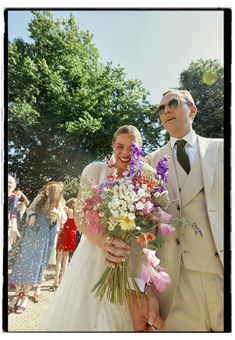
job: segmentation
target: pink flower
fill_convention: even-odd
[[[158,291],[163,292],[166,288],[167,284],[171,282],[170,277],[166,272],[162,271],[157,271],[153,269],[155,268],[151,268],[151,272],[152,272],[151,278],[152,282]]]
[[[101,224],[99,216],[97,211],[86,211],[85,214],[85,220],[87,224],[88,228],[89,231],[97,234],[101,234],[102,230],[102,224]]]
[[[144,209],[142,211],[144,215],[148,215],[153,211],[154,207],[153,203],[149,201],[148,200],[145,204]]]
[[[169,223],[172,217],[173,216],[169,214],[164,211],[159,207],[158,208],[158,212],[159,218],[161,221],[161,222],[165,223]]]
[[[160,262],[160,261],[155,255],[156,251],[154,251],[150,249],[146,248],[143,248],[143,251],[147,258],[147,261],[149,265],[153,265],[154,267],[158,265]]]
[[[158,206],[153,217],[153,219],[162,223],[169,223],[172,217],[173,216],[169,214],[164,211],[159,207]]]
[[[151,283],[153,283],[155,287],[158,291],[163,292],[166,288],[167,284],[171,282],[170,277],[166,272],[164,272],[162,267],[158,268],[156,270],[149,264],[148,263],[146,267],[143,263],[142,265],[141,272],[141,277],[145,283],[149,285]]]
[[[162,235],[166,235],[173,231],[175,231],[175,227],[172,226],[172,225],[164,223],[161,223],[159,227],[159,229]]]
[[[87,199],[85,203],[85,207],[84,211],[89,211],[93,209],[96,204],[97,203],[95,198],[91,198]]]
[[[142,264],[141,271],[140,275],[142,279],[145,283],[149,285],[151,281],[150,282],[151,278],[150,271],[147,265],[146,267],[144,264]]]

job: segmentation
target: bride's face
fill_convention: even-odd
[[[121,174],[125,171],[126,171],[128,166],[129,166],[131,160],[130,153],[131,149],[131,145],[132,143],[136,143],[135,137],[131,134],[127,133],[123,133],[123,134],[118,135],[115,140],[115,141],[112,142],[112,147],[114,152],[115,160],[115,164],[117,168],[119,174]]]

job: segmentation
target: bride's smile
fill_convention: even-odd
[[[118,171],[118,176],[122,176],[123,172],[126,171],[130,163],[131,157],[130,158],[131,145],[133,142],[136,143],[136,139],[135,136],[129,133],[125,133],[118,135],[114,141],[113,139],[112,146],[114,153],[115,161],[115,165]]]

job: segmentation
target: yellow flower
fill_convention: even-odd
[[[129,230],[133,229],[134,225],[135,225],[134,220],[131,219],[127,216],[123,216],[119,217],[119,223],[122,231],[123,230]]]

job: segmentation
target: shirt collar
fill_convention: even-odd
[[[190,146],[194,147],[196,145],[196,141],[197,139],[196,134],[194,130],[192,130],[192,131],[183,137],[181,138],[180,139],[184,139]],[[176,141],[179,140],[179,139],[174,137],[170,137],[170,143],[173,150]]]

